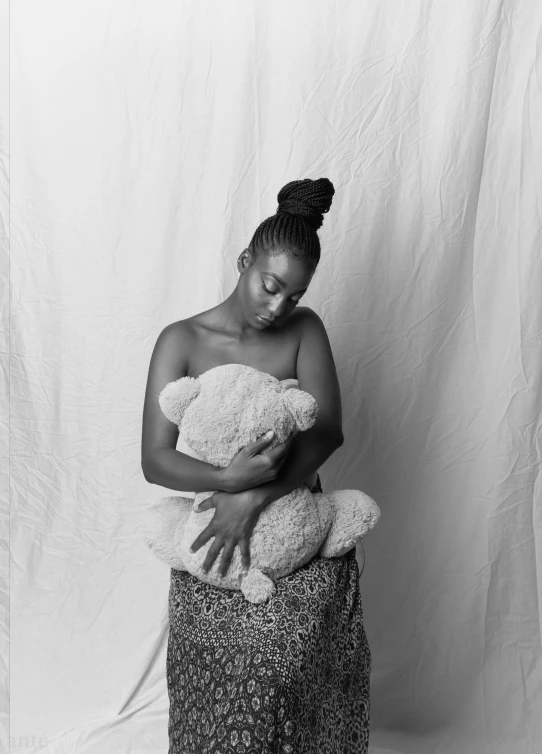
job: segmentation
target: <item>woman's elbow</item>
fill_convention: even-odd
[[[150,461],[147,457],[142,457],[141,462],[141,467],[143,475],[146,481],[151,484],[155,483],[152,471],[152,467]]]
[[[330,449],[333,452],[344,444],[344,439],[341,427],[329,426],[321,426],[318,431],[319,435],[319,441],[326,444]]]
[[[335,440],[336,448],[338,448],[344,444],[344,437],[342,431],[343,430],[337,430],[339,431],[334,434]]]
[[[334,451],[344,444],[344,440],[342,431],[340,428],[334,429],[329,428],[322,436],[326,441],[332,449]]]

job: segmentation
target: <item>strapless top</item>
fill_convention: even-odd
[[[189,445],[180,433],[178,439],[176,446],[176,450],[199,460],[205,460],[200,454]],[[292,387],[298,388],[299,383],[298,379],[291,378],[279,381],[288,389]],[[304,482],[311,488],[312,488],[316,482],[317,476],[317,471]],[[179,491],[175,493],[184,497],[195,497],[196,493],[188,491]]]

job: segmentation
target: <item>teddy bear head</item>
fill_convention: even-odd
[[[309,393],[286,385],[271,375],[246,365],[238,364],[228,364],[212,368],[197,378],[183,377],[166,385],[159,395],[159,401],[162,411],[169,420],[177,424],[184,440],[208,462],[225,468],[240,449],[255,441],[269,430],[274,430],[275,435],[269,449],[282,442],[291,434],[306,430],[314,425],[318,411],[317,403]]]

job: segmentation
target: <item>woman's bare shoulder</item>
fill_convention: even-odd
[[[155,352],[158,358],[176,361],[178,366],[188,369],[189,354],[202,345],[202,340],[213,328],[213,318],[209,315],[212,310],[208,310],[184,319],[175,321],[164,327],[158,336],[155,348]]]
[[[293,313],[293,317],[296,317],[293,323],[299,330],[301,334],[308,329],[321,328],[325,329],[324,324],[318,314],[308,306],[303,306],[301,307],[296,307]]]
[[[156,340],[151,358],[150,369],[151,374],[156,372],[162,376],[167,376],[169,381],[176,379],[187,374],[188,369],[189,355],[194,346],[194,329],[188,320],[179,320],[169,324],[162,329]]]
[[[328,334],[325,325],[319,315],[311,309],[303,306],[303,310],[298,310],[299,349],[298,350],[297,369],[299,374],[301,363],[313,361],[318,362],[324,359],[331,363],[332,357],[331,347]]]
[[[178,339],[184,342],[188,339],[192,339],[200,332],[202,328],[207,328],[211,326],[213,322],[212,310],[208,310],[196,314],[184,319],[173,322],[165,327],[162,332],[166,338],[171,341]]]
[[[313,310],[307,306],[298,306],[293,312],[303,321],[317,320],[321,321],[319,315]]]
[[[169,347],[179,345],[186,344],[187,340],[191,338],[193,334],[193,327],[188,319],[173,322],[163,328],[158,337],[158,341],[157,342]]]

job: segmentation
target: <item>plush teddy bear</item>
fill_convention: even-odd
[[[163,498],[153,504],[145,522],[145,541],[155,555],[173,568],[187,571],[208,583],[228,589],[239,589],[251,603],[265,602],[275,591],[274,581],[294,571],[318,554],[324,557],[337,557],[349,551],[379,520],[380,510],[372,498],[358,490],[344,490],[327,493],[312,493],[306,483],[264,507],[254,528],[250,542],[250,569],[243,569],[239,548],[235,548],[228,570],[223,577],[218,572],[220,556],[206,573],[201,569],[213,538],[192,554],[189,547],[214,516],[214,509],[198,511],[199,504],[214,492],[198,492],[194,498],[171,496]],[[270,449],[300,431],[308,430],[315,422],[318,410],[315,398],[297,387],[297,380],[281,380],[247,365],[229,364],[212,368],[198,378],[184,377],[166,385],[158,399],[165,416],[178,425],[180,436],[190,454],[216,466],[226,467],[238,451],[272,429],[275,434]]]

